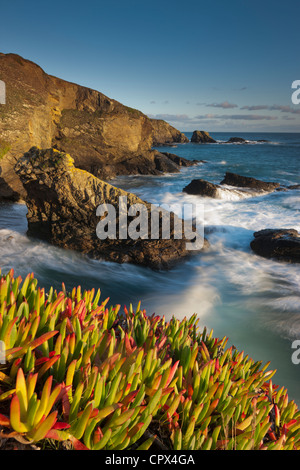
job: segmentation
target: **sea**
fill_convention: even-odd
[[[210,134],[216,140],[216,144],[176,144],[172,147],[158,147],[160,151],[174,153],[184,158],[199,161],[198,165],[182,168],[181,172],[156,176],[122,176],[116,178],[110,183],[136,194],[144,200],[160,205],[164,204],[180,206],[202,204],[205,231],[210,247],[206,252],[195,254],[168,271],[156,271],[140,266],[93,260],[79,253],[51,246],[45,242],[28,238],[26,234],[27,227],[26,208],[24,204],[0,204],[0,265],[3,274],[13,267],[16,274],[25,277],[28,272],[33,272],[40,287],[61,289],[62,281],[69,290],[78,285],[85,289],[100,288],[103,301],[109,296],[109,304],[137,307],[139,301],[149,315],[154,313],[169,319],[173,316],[180,319],[196,314],[199,320],[199,327],[211,330],[216,338],[228,337],[228,346],[233,345],[247,356],[264,364],[270,361],[269,370],[277,370],[272,383],[287,388],[290,401],[294,400],[300,407],[300,365],[292,360],[296,340],[300,340],[300,264],[285,263],[259,257],[252,252],[250,245],[254,232],[266,228],[294,228],[300,232],[300,190],[277,191],[267,194],[245,193],[222,191],[219,199],[205,198],[186,194],[181,190],[194,179],[199,178],[219,184],[227,171],[287,186],[300,184],[300,133],[215,133]],[[236,136],[242,137],[247,140],[247,144],[225,144],[228,139]],[[185,132],[188,138],[193,134]]]

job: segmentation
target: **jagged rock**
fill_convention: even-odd
[[[300,262],[300,235],[298,231],[293,229],[266,229],[254,233],[254,240],[251,241],[250,245],[252,250],[259,255],[266,258],[274,258],[278,260],[290,262]]]
[[[17,160],[34,145],[40,148],[54,148],[71,154],[77,167],[93,173],[107,180],[121,174],[157,174],[161,172],[155,164],[159,161],[159,167],[165,166],[161,162],[168,161],[152,148],[155,131],[153,121],[138,110],[125,106],[97,91],[46,74],[38,65],[15,54],[0,54],[1,79],[6,83],[6,104],[1,106],[0,135],[0,165],[1,169],[0,184],[0,199],[18,199],[26,196],[22,185],[13,169]],[[173,136],[182,133],[172,128],[172,141],[181,141]],[[171,126],[165,123],[164,128],[170,130]]]
[[[162,152],[166,157],[178,166],[181,167],[188,167],[193,166],[199,163],[199,162],[198,160],[189,160],[182,157],[179,157],[178,155],[167,152]],[[199,161],[202,162],[204,161]]]
[[[243,187],[255,189],[257,190],[268,191],[268,192],[273,191],[280,187],[280,183],[270,182],[266,182],[250,177],[243,176],[230,172],[226,172],[225,177],[220,184],[222,185],[226,185],[238,187]]]
[[[208,132],[204,131],[195,130],[191,138],[191,142],[196,143],[216,143],[216,141],[210,136]]]
[[[175,143],[186,143],[190,140],[185,136],[185,134],[179,131],[173,127],[163,120],[155,119],[151,119],[151,124],[153,128],[153,146],[158,146],[167,145]]]
[[[53,244],[65,248],[76,250],[95,258],[100,258],[112,261],[133,263],[156,268],[169,268],[176,262],[199,250],[193,251],[187,248],[188,238],[182,232],[182,224],[180,234],[174,221],[182,222],[172,213],[171,234],[170,239],[163,239],[161,235],[156,238],[151,238],[152,232],[148,231],[149,239],[134,238],[120,239],[118,230],[122,227],[119,202],[121,196],[126,198],[126,210],[134,204],[143,204],[149,215],[153,206],[134,195],[117,188],[74,166],[74,161],[69,155],[54,149],[41,150],[34,147],[17,162],[15,170],[23,184],[26,194],[28,229],[28,235],[44,239]],[[102,204],[111,204],[116,211],[116,222],[117,226],[116,239],[100,239],[97,234],[97,226],[101,219],[96,213],[97,207]],[[208,241],[198,238],[202,242],[201,249],[208,246]],[[150,215],[148,219],[148,230],[151,225]],[[132,221],[134,217],[128,217],[128,222]]]

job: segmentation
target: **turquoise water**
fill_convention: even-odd
[[[150,315],[154,312],[169,318],[173,315],[179,318],[197,313],[201,325],[213,330],[215,336],[229,338],[228,344],[232,344],[256,360],[271,361],[270,368],[278,370],[273,382],[288,388],[290,398],[300,403],[300,365],[294,365],[291,360],[293,339],[300,339],[300,265],[284,264],[261,258],[252,253],[249,246],[254,231],[266,228],[294,228],[300,231],[300,189],[244,198],[224,192],[222,199],[199,198],[182,193],[182,188],[195,178],[203,178],[214,183],[219,183],[227,171],[287,185],[300,184],[300,134],[260,134],[210,133],[220,143],[204,145],[190,144],[179,144],[174,148],[167,147],[159,149],[191,159],[206,160],[195,167],[185,168],[178,174],[171,174],[158,177],[148,176],[118,177],[113,184],[135,193],[147,201],[162,204],[204,203],[205,228],[211,247],[207,253],[194,256],[186,262],[167,272],[155,272],[146,268],[91,260],[77,253],[52,247],[43,242],[27,239],[26,205],[10,204],[0,206],[0,266],[4,272],[13,267],[18,275],[25,276],[28,271],[34,272],[39,281],[39,285],[48,288],[52,285],[59,289],[64,281],[68,289],[80,284],[85,288],[101,288],[103,298],[110,297],[110,302],[136,306],[139,300]],[[239,135],[256,143],[243,144],[221,144],[230,137]],[[257,143],[261,139],[266,139],[271,143]]]

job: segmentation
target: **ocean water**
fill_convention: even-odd
[[[206,235],[210,243],[210,248],[207,252],[194,256],[167,272],[157,272],[137,266],[92,260],[78,253],[63,250],[27,237],[26,205],[10,204],[0,205],[0,266],[4,273],[13,267],[17,275],[25,276],[29,272],[34,272],[41,286],[48,288],[52,285],[59,290],[63,281],[69,289],[80,284],[84,288],[100,287],[103,299],[109,297],[110,303],[136,306],[140,300],[149,314],[155,313],[169,318],[174,315],[179,319],[197,313],[200,326],[212,329],[215,337],[228,337],[228,345],[232,344],[256,360],[271,361],[269,369],[277,371],[272,382],[288,389],[289,397],[300,405],[300,366],[292,363],[292,342],[300,337],[300,265],[281,263],[256,256],[250,249],[253,232],[265,228],[294,228],[300,231],[300,189],[263,195],[243,194],[224,191],[220,199],[203,198],[185,194],[181,191],[193,178],[201,178],[219,184],[227,171],[268,181],[278,182],[286,186],[300,184],[300,134],[255,134],[211,133],[218,143],[202,145],[192,144],[177,144],[176,148],[164,147],[160,149],[194,160],[199,160],[199,165],[182,169],[181,173],[158,176],[133,176],[116,178],[112,183],[136,194],[149,202],[161,204],[203,204]],[[248,144],[222,144],[231,137],[240,136],[250,140]],[[257,142],[262,139],[270,141],[266,143]]]

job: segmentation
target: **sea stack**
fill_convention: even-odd
[[[34,147],[17,162],[15,170],[23,184],[26,195],[28,230],[28,236],[41,238],[57,246],[82,252],[94,258],[115,261],[121,263],[125,262],[137,264],[156,269],[168,269],[180,260],[199,250],[191,250],[188,244],[193,243],[194,236],[189,239],[182,232],[182,221],[174,214],[170,213],[170,238],[165,238],[158,234],[157,238],[151,236],[150,230],[148,238],[133,239],[129,237],[123,239],[117,235],[115,239],[108,238],[100,239],[97,233],[97,226],[101,219],[97,214],[97,208],[106,204],[116,210],[116,225],[119,230],[121,224],[120,211],[120,198],[126,201],[126,211],[134,204],[139,204],[146,208],[148,214],[153,210],[153,206],[132,194],[117,188],[101,180],[88,172],[75,167],[73,158],[68,154],[52,149],[42,150]],[[204,248],[208,247],[208,242],[202,238],[201,244],[197,238],[197,247]],[[152,224],[149,216],[146,223]],[[129,215],[128,220],[133,220]]]
[[[210,136],[208,132],[205,131],[195,130],[191,138],[191,142],[196,143],[216,143],[216,141]]]

